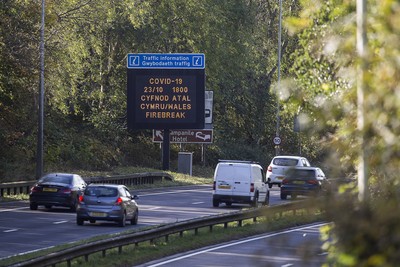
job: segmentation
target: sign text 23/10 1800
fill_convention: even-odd
[[[137,112],[136,117],[137,120],[147,120],[151,119],[158,120],[187,120],[191,121],[193,118],[190,113],[194,111],[196,103],[195,99],[196,97],[195,91],[196,79],[194,76],[170,76],[166,77],[152,76],[142,76],[141,79],[136,79],[136,84],[137,92],[142,92],[136,100],[139,112]]]

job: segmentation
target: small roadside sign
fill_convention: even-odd
[[[275,137],[274,137],[273,141],[275,145],[280,145],[281,143],[281,138],[277,136]]]
[[[184,129],[180,130],[170,130],[170,142],[173,143],[194,143],[211,144],[213,139],[213,130],[211,129],[193,129],[185,130],[187,129]],[[158,143],[162,143],[163,141],[163,130],[153,130],[153,142]]]

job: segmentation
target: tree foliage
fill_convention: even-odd
[[[296,58],[292,69],[295,79],[296,87],[290,93],[292,99],[288,103],[288,108],[300,110],[309,123],[324,137],[331,150],[331,154],[337,158],[336,164],[341,168],[354,169],[361,149],[365,150],[368,169],[370,200],[363,202],[359,202],[356,194],[358,189],[344,190],[340,196],[334,195],[327,203],[328,218],[335,223],[324,229],[325,248],[329,251],[328,266],[397,266],[399,261],[397,252],[399,248],[399,217],[397,212],[399,203],[399,178],[398,171],[399,161],[400,121],[399,116],[400,108],[399,87],[398,83],[400,72],[399,58],[400,54],[398,46],[400,26],[399,22],[400,8],[398,1],[387,0],[383,1],[367,1],[367,27],[368,49],[364,90],[365,104],[364,117],[365,121],[364,130],[357,129],[357,78],[357,66],[361,64],[357,54],[356,43],[356,1],[329,0],[331,1],[303,1],[304,8],[301,15],[288,21],[288,27],[299,32],[301,46],[294,54]],[[365,148],[358,142],[360,134],[365,136]]]
[[[204,53],[206,57],[206,90],[214,90],[214,143],[209,148],[213,165],[218,158],[245,159],[257,160],[265,164],[275,153],[272,140],[275,135],[277,100],[272,89],[277,77],[277,54],[279,13],[278,4],[271,0],[198,1],[192,0],[151,1],[131,0],[46,0],[45,33],[45,169],[106,169],[125,164],[155,166],[160,160],[159,145],[151,144],[151,130],[128,132],[126,128],[126,54],[134,53]],[[7,148],[0,151],[0,178],[9,179],[17,175],[31,175],[35,164],[39,72],[39,36],[41,13],[41,3],[31,0],[6,0],[1,2],[1,32],[0,107],[1,119],[0,138]],[[284,142],[281,149],[286,153],[295,154],[298,150],[297,136],[293,132],[293,113],[282,114],[281,130]],[[286,75],[293,60],[288,57],[297,45],[297,40],[283,31],[282,77]],[[295,1],[284,2],[284,16],[297,14],[301,6]],[[315,147],[305,142],[304,149],[311,157],[316,157]],[[17,167],[25,165],[28,169]]]

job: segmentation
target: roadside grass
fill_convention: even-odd
[[[293,212],[284,212],[279,216],[265,218],[261,217],[255,221],[252,219],[244,220],[241,227],[237,222],[229,223],[227,227],[223,224],[214,226],[211,231],[208,227],[198,229],[197,233],[194,231],[187,231],[183,232],[182,237],[179,233],[168,236],[168,241],[163,237],[156,239],[151,242],[145,242],[124,246],[120,252],[118,248],[107,250],[105,255],[101,252],[90,255],[87,261],[82,257],[72,260],[69,265],[66,263],[57,264],[57,266],[78,266],[87,267],[110,266],[120,267],[125,266],[134,266],[168,256],[225,242],[278,230],[297,226],[309,223],[324,220],[323,213],[317,212],[311,214],[305,210],[303,212],[298,212],[294,215]],[[6,266],[51,253],[56,251],[60,251],[80,244],[87,243],[117,235],[114,235],[108,235],[63,245],[20,256],[13,257],[0,261],[0,266]],[[118,235],[123,235],[123,232]]]

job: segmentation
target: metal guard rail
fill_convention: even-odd
[[[173,177],[169,174],[165,172],[148,172],[144,173],[139,173],[126,175],[122,175],[106,177],[98,176],[100,177],[93,177],[83,178],[88,183],[106,183],[123,184],[127,186],[141,185],[146,184],[152,184],[156,182],[160,182],[164,180],[168,180],[172,181]],[[10,195],[24,194],[28,194],[30,189],[38,180],[33,181],[26,181],[6,183],[0,184],[0,197],[4,197],[5,194]]]
[[[153,229],[141,231],[125,235],[103,240],[75,246],[61,251],[48,254],[47,255],[11,265],[10,267],[22,267],[26,266],[33,267],[54,266],[58,263],[67,262],[68,266],[71,266],[71,260],[78,258],[83,256],[87,262],[90,255],[98,252],[102,252],[104,258],[106,254],[106,250],[118,248],[119,253],[123,252],[121,247],[134,244],[137,245],[141,242],[151,241],[164,237],[167,243],[169,235],[180,233],[181,237],[185,231],[194,230],[196,235],[199,228],[209,227],[211,232],[213,226],[223,224],[226,229],[229,223],[234,222],[238,222],[238,226],[242,226],[242,220],[251,219],[256,222],[257,217],[268,217],[275,216],[284,212],[293,212],[295,215],[297,210],[312,209],[308,206],[309,202],[301,201],[297,202],[289,203],[275,206],[258,208],[249,210],[226,214],[206,217],[180,222],[161,226]]]

